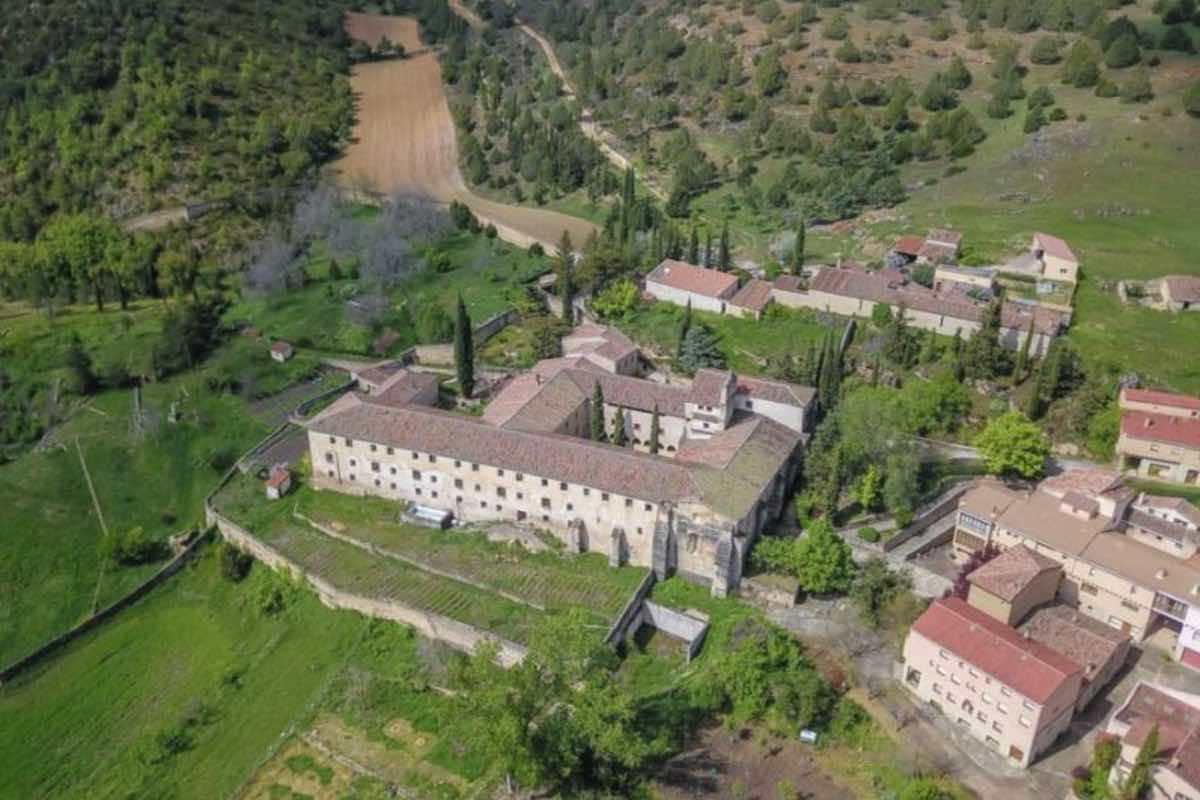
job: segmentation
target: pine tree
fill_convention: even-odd
[[[806,226],[802,217],[798,222],[796,232],[796,237],[793,249],[791,266],[793,273],[798,274],[802,272],[804,263],[806,242]]]
[[[1031,317],[1027,331],[1014,368],[1013,379],[1015,383],[1019,383],[1024,380],[1026,371],[1029,365],[1030,352],[1032,342],[1034,335],[1034,319]]]
[[[692,228],[688,253],[688,263],[693,264],[699,264],[699,237],[697,228],[694,225]]]
[[[661,436],[659,411],[656,402],[652,409],[652,413],[649,436],[649,452],[652,454],[658,454],[660,450],[660,440]]]
[[[711,230],[706,230],[706,238],[704,250],[704,261],[703,266],[707,268],[712,268],[713,264],[713,240]]]
[[[611,444],[621,447],[626,446],[627,442],[624,414],[622,410],[618,407],[614,418],[610,440]]]
[[[459,388],[462,397],[468,399],[472,397],[475,384],[474,367],[473,332],[472,323],[460,291],[457,301],[457,314],[455,328],[454,348],[456,371]]]
[[[594,441],[601,442],[606,440],[605,429],[605,422],[604,399],[602,387],[598,379],[594,386],[591,403],[590,426],[590,438]]]
[[[692,308],[691,299],[689,298],[686,305],[683,319],[680,330],[679,341],[677,348],[677,356],[682,352],[683,344],[692,325]]]
[[[729,246],[729,238],[728,221],[724,225],[720,239],[719,247],[718,268],[722,271],[730,271],[732,264]]]

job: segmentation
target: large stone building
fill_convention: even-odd
[[[967,600],[952,597],[936,601],[913,625],[904,645],[903,683],[911,692],[955,721],[958,725],[1020,766],[1027,766],[1067,729],[1075,713],[1084,710],[1127,662],[1130,638],[1055,600],[1063,575],[1060,564],[1018,544],[970,573]]]
[[[720,596],[737,584],[753,538],[779,513],[798,468],[798,456],[811,422],[813,390],[767,380],[742,378],[725,371],[701,370],[689,385],[664,384],[607,371],[586,353],[544,361],[501,388],[480,418],[438,410],[412,394],[397,403],[380,391],[347,394],[308,423],[314,487],[356,494],[369,494],[449,511],[461,521],[515,520],[554,531],[571,549],[606,553],[611,562],[649,566],[662,576],[675,571],[707,584]],[[630,446],[620,447],[588,440],[595,387],[600,386],[608,430],[621,415]],[[651,430],[658,416],[658,454],[651,454]],[[388,380],[402,384],[423,382],[394,376]]]
[[[984,485],[967,492],[959,502],[952,541],[957,557],[965,557],[990,543],[1002,549],[1023,546],[1044,559],[1062,566],[1056,592],[1057,597],[1083,613],[1140,641],[1156,633],[1171,639],[1175,657],[1188,665],[1200,664],[1200,511],[1185,501],[1135,492],[1124,485],[1118,474],[1102,470],[1076,470],[1046,479],[1032,492],[1018,491],[999,484]]]
[[[1121,469],[1148,477],[1191,485],[1200,485],[1200,398],[1157,391],[1122,388],[1119,403],[1122,413],[1119,438],[1116,447]]]

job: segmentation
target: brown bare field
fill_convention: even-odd
[[[347,33],[373,45],[383,36],[403,45],[412,57],[357,65],[351,79],[358,103],[358,120],[352,144],[332,167],[340,183],[353,192],[384,196],[400,191],[414,192],[446,204],[455,199],[468,205],[482,222],[495,224],[502,239],[523,247],[537,241],[552,250],[566,229],[578,247],[597,229],[587,221],[556,212],[501,204],[471,194],[458,166],[456,132],[443,88],[440,66],[434,53],[424,49],[415,19],[351,13],[347,15]]]

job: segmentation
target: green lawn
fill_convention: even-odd
[[[405,743],[383,738],[385,724],[401,717],[432,740],[427,759],[471,780],[484,770],[470,742],[457,733],[451,700],[424,688],[425,674],[436,678],[455,657],[414,636],[409,628],[325,608],[311,593],[288,587],[279,577],[256,565],[245,582],[234,585],[220,575],[216,546],[206,546],[198,561],[111,623],[86,636],[53,659],[11,685],[0,688],[0,750],[0,779],[10,797],[103,798],[149,797],[198,798],[230,797],[291,733],[302,733],[320,710],[329,710],[390,748],[403,748]],[[285,587],[283,611],[264,613],[262,598],[273,587]],[[182,733],[175,755],[164,749],[163,738]]]

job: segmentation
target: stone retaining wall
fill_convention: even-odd
[[[417,609],[390,599],[365,597],[340,590],[321,577],[306,571],[301,566],[218,513],[208,504],[206,511],[210,525],[215,525],[224,538],[272,569],[284,571],[305,582],[315,591],[322,603],[331,608],[352,610],[365,615],[410,625],[423,636],[443,642],[464,652],[471,653],[482,643],[488,642],[497,644],[499,662],[505,666],[511,666],[522,661],[528,651],[524,646],[439,614]]]
[[[940,519],[955,510],[961,497],[970,489],[976,485],[976,481],[969,481],[955,486],[921,510],[911,524],[897,533],[882,544],[882,548],[885,553],[890,552],[914,537],[922,533]]]

